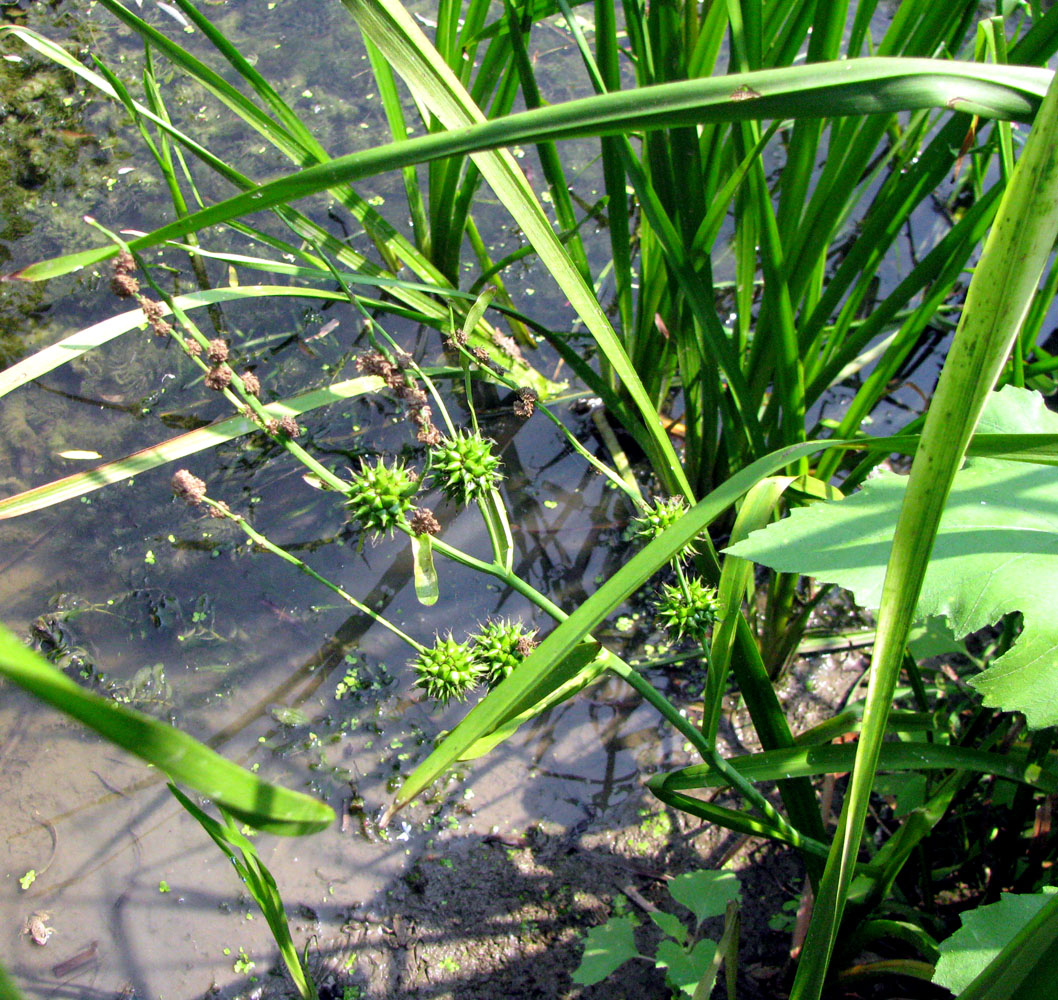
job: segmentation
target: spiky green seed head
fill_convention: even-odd
[[[433,647],[422,652],[413,663],[417,676],[417,686],[423,688],[429,697],[444,706],[453,698],[464,700],[481,678],[481,668],[469,643],[458,643],[450,634],[445,638],[438,636]]]
[[[655,602],[659,624],[678,640],[687,635],[696,639],[712,626],[719,608],[716,589],[697,578],[687,579],[687,593],[677,584],[664,584],[660,596]]]
[[[678,522],[688,511],[687,503],[681,495],[672,497],[655,499],[651,507],[632,520],[635,535],[648,541],[652,541]],[[675,555],[675,561],[684,561],[692,555],[693,542],[688,544]]]
[[[351,476],[346,503],[350,517],[358,523],[364,531],[372,532],[377,536],[387,532],[392,533],[395,527],[405,521],[407,512],[413,507],[413,498],[418,491],[420,484],[414,472],[398,461],[389,467],[381,457],[373,467],[362,461],[360,471]]]
[[[434,482],[442,491],[448,499],[467,505],[473,500],[486,496],[498,484],[499,459],[492,452],[492,442],[475,433],[460,431],[454,438],[443,440],[431,453],[431,464]]]
[[[474,654],[483,671],[483,679],[490,689],[506,678],[536,646],[535,630],[527,631],[521,622],[495,620],[487,623],[473,641]]]
[[[682,496],[654,499],[651,507],[634,518],[635,534],[650,541],[657,537],[674,524],[687,512],[687,504]]]

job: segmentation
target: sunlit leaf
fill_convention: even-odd
[[[634,938],[635,920],[632,916],[615,917],[602,925],[591,929],[586,936],[584,955],[572,976],[573,982],[582,985],[592,985],[602,981],[628,960],[638,956]]]
[[[963,637],[1017,610],[1022,613],[1025,627],[1008,652],[970,683],[983,693],[986,705],[1022,711],[1033,728],[1058,724],[1058,622],[1053,613],[1053,594],[1058,591],[1058,472],[1053,467],[1016,464],[989,459],[972,459],[957,473],[945,507],[916,611],[919,620],[943,615],[956,637]],[[878,608],[895,526],[907,487],[907,478],[884,472],[866,482],[864,488],[840,503],[823,503],[795,510],[790,517],[750,536],[728,551],[784,572],[798,572],[851,589],[860,605]],[[1038,394],[1009,386],[992,396],[980,423],[982,433],[1058,431],[1058,416],[1047,410]]]
[[[334,822],[334,812],[328,805],[306,795],[271,784],[226,759],[182,731],[86,691],[0,626],[0,674],[41,700],[95,730],[106,739],[164,771],[168,776],[218,803],[243,822],[272,833],[296,835],[318,832]]]

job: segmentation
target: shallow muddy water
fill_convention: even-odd
[[[231,524],[202,517],[171,498],[172,465],[74,501],[0,523],[0,619],[100,691],[175,724],[272,780],[321,795],[340,815],[336,827],[309,839],[256,838],[286,902],[299,947],[353,933],[398,935],[392,904],[423,883],[414,873],[429,865],[436,894],[453,866],[495,834],[499,850],[520,850],[529,827],[568,843],[603,818],[617,834],[638,829],[643,774],[684,763],[685,749],[616,681],[600,685],[527,727],[500,750],[469,766],[439,795],[398,815],[384,838],[373,826],[395,783],[466,710],[433,711],[414,686],[402,645],[288,565],[251,548]],[[0,699],[0,954],[26,996],[111,997],[131,987],[139,997],[199,997],[212,988],[251,995],[276,959],[268,928],[226,860],[150,770],[7,686]],[[215,497],[252,516],[256,528],[422,641],[451,629],[458,638],[492,615],[549,627],[523,599],[454,564],[439,562],[441,601],[426,609],[415,598],[408,545],[401,537],[359,546],[337,499],[307,486],[297,463],[260,436],[240,438],[185,462]],[[127,122],[60,76],[37,68],[17,78],[26,110],[7,124],[9,146],[20,150],[22,196],[5,204],[4,271],[100,241],[76,220],[88,212],[113,228],[150,228],[168,217],[163,193]],[[3,497],[83,468],[59,453],[91,450],[113,459],[223,415],[226,405],[204,392],[195,371],[180,352],[129,334],[0,400],[0,482]],[[482,430],[500,444],[520,576],[572,609],[627,557],[630,506],[572,452],[563,436],[540,418],[523,423],[510,414],[510,398],[479,398]],[[340,4],[322,0],[285,0],[269,5],[235,2],[203,9],[234,39],[249,39],[256,67],[318,126],[319,139],[335,154],[361,147],[385,125],[354,30]],[[360,318],[350,307],[260,299],[223,309],[224,332],[246,362],[267,373],[275,398],[352,374],[351,356],[363,348]],[[4,365],[123,308],[96,272],[36,285],[6,285],[1,306]],[[393,402],[363,396],[306,418],[305,438],[325,461],[356,466],[361,455],[409,453],[411,437]],[[56,3],[30,13],[63,34],[132,60],[139,48],[93,4]],[[489,558],[478,513],[441,509],[445,541]],[[565,307],[528,263],[511,286],[558,326]],[[224,133],[223,117],[172,80],[174,112]],[[277,175],[286,165],[261,142],[232,134],[230,144],[254,160],[254,177]],[[838,701],[862,664],[856,657],[813,684],[820,705]],[[385,321],[396,337],[420,358],[437,358],[436,335]],[[560,403],[558,412],[588,448],[601,450],[591,420]],[[578,176],[590,202],[597,179],[586,144]],[[534,892],[532,877],[498,864],[486,871]],[[559,63],[570,56],[558,31],[538,56]],[[496,219],[491,244],[514,249],[519,237]],[[40,152],[57,124],[66,137],[50,158]],[[397,195],[386,183],[360,193],[384,201]],[[919,391],[900,388],[898,404],[918,407]],[[168,31],[167,16],[148,1],[144,13]],[[364,108],[349,112],[348,94],[363,89]],[[929,393],[936,368],[927,366],[918,389]],[[192,287],[185,260],[173,283]],[[25,929],[52,928],[44,946]],[[554,375],[557,362],[543,356],[540,368]],[[228,273],[215,266],[211,280],[224,285]],[[904,419],[895,408],[879,429]],[[827,404],[840,413],[842,391]],[[621,649],[623,632],[607,635]]]
[[[171,466],[59,506],[0,523],[0,619],[101,691],[177,725],[273,780],[315,792],[336,806],[340,824],[311,839],[257,838],[292,915],[297,942],[330,939],[356,915],[384,913],[388,889],[424,853],[437,856],[451,838],[519,837],[532,820],[571,830],[640,795],[640,775],[672,751],[652,712],[626,703],[627,693],[611,683],[537,721],[504,749],[470,768],[467,784],[397,817],[383,841],[372,826],[394,783],[466,709],[437,712],[420,700],[402,647],[362,615],[335,605],[332,594],[267,554],[253,552],[232,525],[199,516],[170,497]],[[226,860],[148,769],[21,694],[5,688],[0,706],[0,953],[27,996],[112,996],[131,985],[139,996],[186,997],[246,985],[275,961],[268,929]],[[415,600],[407,541],[387,539],[359,548],[336,499],[308,488],[297,465],[264,440],[244,438],[186,461],[216,497],[251,515],[257,528],[425,642],[437,631],[467,632],[492,615],[537,622],[526,602],[457,566],[440,564],[441,602],[429,611]],[[82,468],[59,453],[92,450],[111,460],[224,413],[204,392],[186,358],[130,334],[3,400],[5,496]],[[571,605],[618,565],[629,509],[544,421],[516,421],[507,401],[482,399],[482,429],[501,445],[521,576]],[[125,144],[127,129],[95,101],[74,97],[78,115],[67,130],[92,136],[43,176],[22,204],[24,238],[7,243],[6,270],[98,239],[74,221],[86,211],[113,225],[146,227],[166,214],[141,150]],[[348,363],[362,324],[349,307],[321,311],[295,300],[224,309],[227,334],[245,361],[267,367],[275,396],[353,372]],[[254,38],[259,68],[313,104],[324,142],[342,152],[379,118],[341,122],[316,37],[356,36],[339,5],[298,1],[256,21],[248,4],[229,4],[216,15],[225,31]],[[106,293],[106,280],[89,275],[16,288],[8,307],[15,357],[125,308]],[[316,454],[354,464],[361,454],[407,449],[410,436],[391,403],[364,397],[304,421]],[[59,30],[97,43],[107,24],[105,11],[59,4]],[[477,514],[441,510],[447,541],[483,556],[484,535]],[[594,448],[590,419],[569,414],[570,425]],[[46,945],[34,944],[29,925],[51,928]],[[391,327],[413,351],[420,334]],[[108,51],[133,48],[117,31]],[[525,268],[520,285],[535,292],[533,269]],[[264,160],[262,175],[282,167]]]

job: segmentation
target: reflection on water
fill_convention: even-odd
[[[335,605],[331,593],[266,554],[254,552],[230,523],[199,517],[170,497],[169,470],[160,469],[69,503],[0,523],[0,617],[87,686],[181,727],[270,778],[326,797],[341,815],[337,827],[307,841],[259,837],[258,848],[278,880],[300,933],[331,937],[359,911],[383,906],[388,886],[429,846],[453,837],[519,836],[533,819],[575,830],[637,793],[641,771],[655,767],[661,745],[656,720],[610,683],[543,716],[508,746],[459,772],[469,777],[465,791],[442,788],[398,818],[385,840],[373,823],[395,783],[466,710],[462,705],[439,714],[421,700],[406,667],[407,651],[364,616]],[[267,929],[221,854],[174,802],[158,776],[18,692],[5,688],[0,699],[0,844],[0,952],[27,995],[115,995],[130,982],[140,996],[192,996],[245,979],[244,954],[263,972],[273,952]],[[439,565],[442,600],[429,611],[414,598],[406,539],[359,545],[336,498],[309,488],[299,466],[261,435],[235,440],[187,463],[217,497],[251,518],[255,527],[424,642],[450,628],[459,638],[493,615],[549,628],[522,599],[455,565]],[[215,419],[225,410],[181,352],[128,334],[0,400],[4,496],[83,468],[61,453],[92,450],[109,460]],[[517,571],[571,608],[615,568],[628,509],[546,423],[511,417],[508,400],[481,398],[482,429],[499,444],[515,529]],[[73,247],[83,236],[74,219],[89,210],[110,221],[146,226],[167,212],[150,187],[141,151],[124,147],[125,128],[117,117],[79,96],[61,127],[83,135],[36,180],[38,188],[68,190],[54,219],[26,200],[23,241],[7,243],[8,268]],[[233,342],[241,362],[268,376],[267,391],[280,396],[348,373],[362,327],[352,310],[260,301],[202,319]],[[317,85],[322,39],[345,17],[338,5],[303,2],[279,6],[267,32],[254,34],[263,73],[288,76],[291,93],[314,90],[322,139],[340,152],[348,148],[348,128],[327,96],[331,73]],[[333,407],[306,420],[304,441],[323,461],[354,465],[362,454],[401,453],[415,463],[406,425],[390,402],[372,397]],[[19,290],[26,307],[14,326],[31,333],[14,344],[8,362],[118,310],[103,281],[88,275]],[[479,556],[489,555],[479,516],[439,507],[446,540]],[[434,336],[393,323],[392,332],[421,357],[436,357]],[[247,32],[251,5],[229,4],[218,14],[226,31]],[[22,929],[36,913],[54,930],[45,946]],[[97,38],[101,23],[90,18],[62,29]],[[114,190],[137,194],[134,213],[119,210]],[[173,275],[177,287],[191,287],[190,272]],[[117,31],[111,45],[129,45]]]

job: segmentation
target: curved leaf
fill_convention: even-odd
[[[286,835],[302,835],[321,831],[336,820],[331,807],[305,794],[273,785],[231,762],[183,732],[133,710],[119,706],[85,690],[17,640],[14,635],[0,625],[0,674],[69,716],[77,719],[109,740],[217,803],[243,822],[264,831]]]

